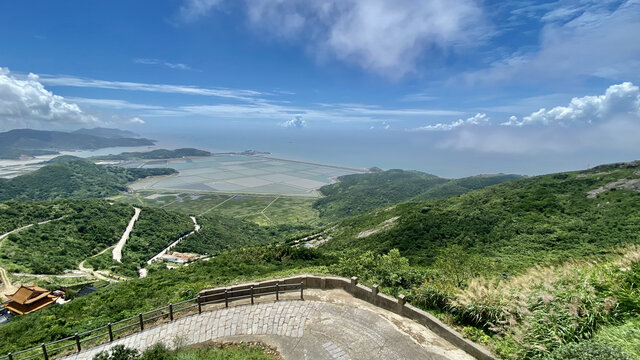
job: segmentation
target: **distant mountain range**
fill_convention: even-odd
[[[124,147],[151,146],[156,143],[152,140],[143,138],[123,137],[124,136],[135,136],[136,134],[126,131],[114,129],[98,128],[92,129],[81,129],[74,132],[49,131],[25,129],[15,129],[0,134],[0,159],[18,159],[22,157],[50,154],[54,154],[59,151],[68,150],[90,150],[111,147]]]

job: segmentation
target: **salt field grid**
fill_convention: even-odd
[[[315,197],[320,196],[316,190],[322,186],[332,183],[335,177],[361,172],[355,169],[350,169],[271,158],[239,155],[216,155],[209,157],[189,158],[127,163],[128,167],[159,168],[170,167],[179,171],[178,175],[151,178],[140,180],[130,185],[133,190],[205,191],[227,193],[260,194],[270,194]]]

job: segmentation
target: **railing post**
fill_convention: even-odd
[[[75,337],[75,339],[77,347],[77,351],[78,353],[81,352],[81,346],[80,339],[78,333],[76,333],[74,337]]]
[[[279,299],[279,282],[277,282],[275,286],[276,292],[276,301],[280,300]]]
[[[48,353],[47,355],[46,345],[43,343],[41,346],[43,351],[44,357],[45,360],[49,360]]]
[[[301,281],[300,284],[300,299],[303,300],[304,300],[303,290],[304,288],[304,282]]]
[[[113,342],[114,339],[113,338],[112,324],[110,323],[108,324],[109,340],[111,342]]]
[[[142,332],[144,329],[143,314],[141,313],[139,313],[139,318],[140,328]]]
[[[8,360],[14,360],[13,357],[12,353],[8,353],[7,358],[8,356]]]
[[[225,307],[228,307],[229,305],[228,295],[228,291],[226,288],[224,292],[225,300]]]
[[[174,319],[173,308],[173,304],[171,304],[170,303],[169,308],[170,321],[173,321]]]
[[[201,297],[199,294],[197,298],[198,309],[198,313],[201,314],[202,312],[202,304]]]
[[[253,306],[254,302],[254,285],[251,285],[250,291],[251,299],[251,303]]]

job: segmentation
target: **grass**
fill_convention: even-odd
[[[271,348],[261,343],[221,343],[209,342],[207,343],[183,347],[179,347],[173,350],[167,348],[163,343],[159,343],[149,348],[140,354],[135,350],[125,348],[121,346],[117,346],[112,349],[110,355],[106,352],[96,355],[93,360],[125,360],[129,359],[152,360],[275,360],[280,358],[277,352]],[[179,342],[180,338],[176,338],[177,342]]]
[[[320,223],[319,212],[311,207],[316,199],[300,197],[292,197],[273,195],[214,194],[165,192],[145,191],[119,195],[110,199],[131,204],[164,209],[190,215],[219,215],[248,220],[260,225],[300,224],[315,225]],[[162,195],[151,199],[146,198],[155,194]]]
[[[635,359],[640,359],[640,317],[636,317],[625,322],[619,325],[614,325],[605,327],[595,335],[595,339],[608,344],[614,345]]]

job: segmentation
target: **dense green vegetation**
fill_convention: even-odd
[[[637,347],[640,342],[640,251],[637,246],[640,239],[640,192],[620,189],[605,191],[589,199],[587,192],[621,179],[640,177],[640,163],[608,165],[585,171],[556,174],[522,179],[487,187],[510,178],[476,177],[442,182],[407,197],[398,190],[366,191],[387,177],[398,176],[400,184],[406,180],[402,173],[383,174],[372,183],[365,177],[365,186],[355,182],[337,188],[355,204],[343,203],[337,194],[319,210],[325,218],[338,218],[352,211],[359,212],[370,206],[380,206],[372,211],[340,222],[329,233],[333,239],[316,250],[261,244],[285,241],[314,230],[313,225],[293,224],[268,227],[209,214],[198,217],[203,229],[183,242],[176,250],[215,254],[210,260],[171,271],[152,266],[147,278],[118,283],[64,305],[14,319],[0,328],[1,353],[28,347],[86,330],[173,302],[193,297],[201,288],[301,272],[357,276],[366,284],[380,283],[384,292],[393,295],[404,293],[411,303],[431,311],[444,321],[458,328],[465,336],[488,347],[503,359],[640,359]],[[147,228],[160,221],[180,222],[187,214],[170,221],[171,212],[159,212]],[[429,175],[409,174],[412,183],[431,181]],[[146,241],[139,241],[140,250],[155,244]],[[460,196],[427,201],[443,194]],[[15,207],[18,214],[24,214],[28,208]],[[459,195],[463,189],[481,188]],[[161,231],[179,231],[168,226]]]
[[[321,217],[336,220],[364,213],[368,211],[413,199],[420,200],[428,200],[448,197],[458,195],[484,187],[520,178],[518,175],[485,175],[453,180],[441,178],[437,176],[416,171],[395,170],[379,171],[370,173],[341,176],[338,183],[324,186],[320,190],[324,197],[316,201],[313,207],[319,211]]]
[[[202,227],[200,231],[186,238],[173,249],[180,252],[190,252],[202,254],[217,254],[225,250],[241,247],[267,244],[298,236],[314,229],[310,226],[290,224],[284,224],[272,226],[260,226],[252,222],[220,216],[207,216],[203,217],[199,217],[198,221],[202,223]]]
[[[592,255],[607,254],[613,247],[637,242],[640,231],[640,193],[627,190],[609,191],[602,193],[596,199],[587,198],[587,192],[619,179],[633,176],[638,167],[621,166],[604,173],[600,170],[557,174],[522,179],[490,187],[455,197],[437,201],[404,203],[389,209],[379,210],[344,221],[333,233],[334,240],[324,247],[328,249],[342,251],[350,249],[371,250],[380,254],[396,248],[414,264],[426,266],[432,265],[438,252],[454,244],[461,246],[467,252],[478,254],[495,264],[495,273],[517,273],[536,264]]]
[[[58,274],[67,269],[77,269],[80,262],[117,243],[133,215],[133,207],[119,203],[110,203],[104,200],[95,200],[85,199],[36,203],[43,212],[50,208],[52,214],[58,215],[62,218],[45,224],[34,226],[8,236],[0,247],[0,264],[10,272],[24,272],[38,274]],[[143,209],[123,250],[123,264],[113,263],[111,251],[103,253],[107,263],[94,262],[92,258],[87,264],[100,269],[108,269],[112,266],[123,270],[117,272],[129,276],[135,276],[139,266],[179,237],[193,230],[193,224],[188,216],[155,209]],[[0,203],[0,206],[14,203]]]
[[[55,131],[48,131],[25,129],[15,129],[0,134],[0,158],[16,158],[20,155],[36,155],[43,154],[44,151],[95,149],[110,147],[141,146],[155,145],[152,140],[139,138],[109,138],[79,133],[71,133]]]
[[[130,169],[100,166],[84,160],[74,160],[70,161],[57,161],[33,172],[10,179],[0,179],[0,201],[11,200],[43,200],[67,198],[90,198],[112,196],[126,190],[126,184],[132,181],[150,176],[174,174],[176,170],[163,168],[139,169]]]
[[[112,259],[112,254],[108,252],[102,256],[90,259],[87,263],[87,265],[97,269],[107,269],[116,274],[123,275],[127,277],[137,277],[139,268],[146,267],[146,262],[170,244],[182,236],[194,230],[194,224],[188,216],[180,214],[167,212],[163,210],[151,209],[144,208],[134,226],[129,238],[122,250],[122,263],[118,263]]]
[[[98,200],[85,200],[64,203],[70,210],[65,218],[45,224],[32,227],[7,237],[1,248],[0,262],[9,271],[25,272],[39,274],[57,274],[66,269],[75,269],[80,261],[117,242],[133,213],[133,208],[123,204],[110,205],[104,201]]]
[[[173,150],[160,149],[144,152],[125,152],[115,155],[96,156],[96,157],[91,158],[95,160],[121,160],[144,159],[168,159],[185,157],[204,156],[210,156],[211,152],[192,148],[181,148]]]
[[[275,359],[275,357],[266,353],[261,346],[256,345],[234,344],[217,344],[200,346],[182,347],[172,350],[168,349],[163,343],[158,343],[140,354],[137,350],[118,345],[107,351],[102,352],[94,356],[93,360],[131,360],[135,359],[146,360],[266,360]]]
[[[53,306],[26,316],[15,317],[9,322],[0,326],[0,354],[12,352],[92,329],[171,303],[192,298],[203,288],[227,284],[233,281],[243,281],[262,279],[284,275],[300,271],[316,272],[323,271],[323,265],[327,260],[315,250],[284,247],[265,246],[256,248],[237,249],[222,253],[208,261],[175,270],[160,270],[150,273],[148,277],[119,283],[104,288],[99,291],[74,300],[62,306]]]
[[[28,202],[8,201],[0,203],[0,234],[5,233],[24,226],[39,222],[58,218],[69,213],[74,212],[69,201],[41,202]]]

